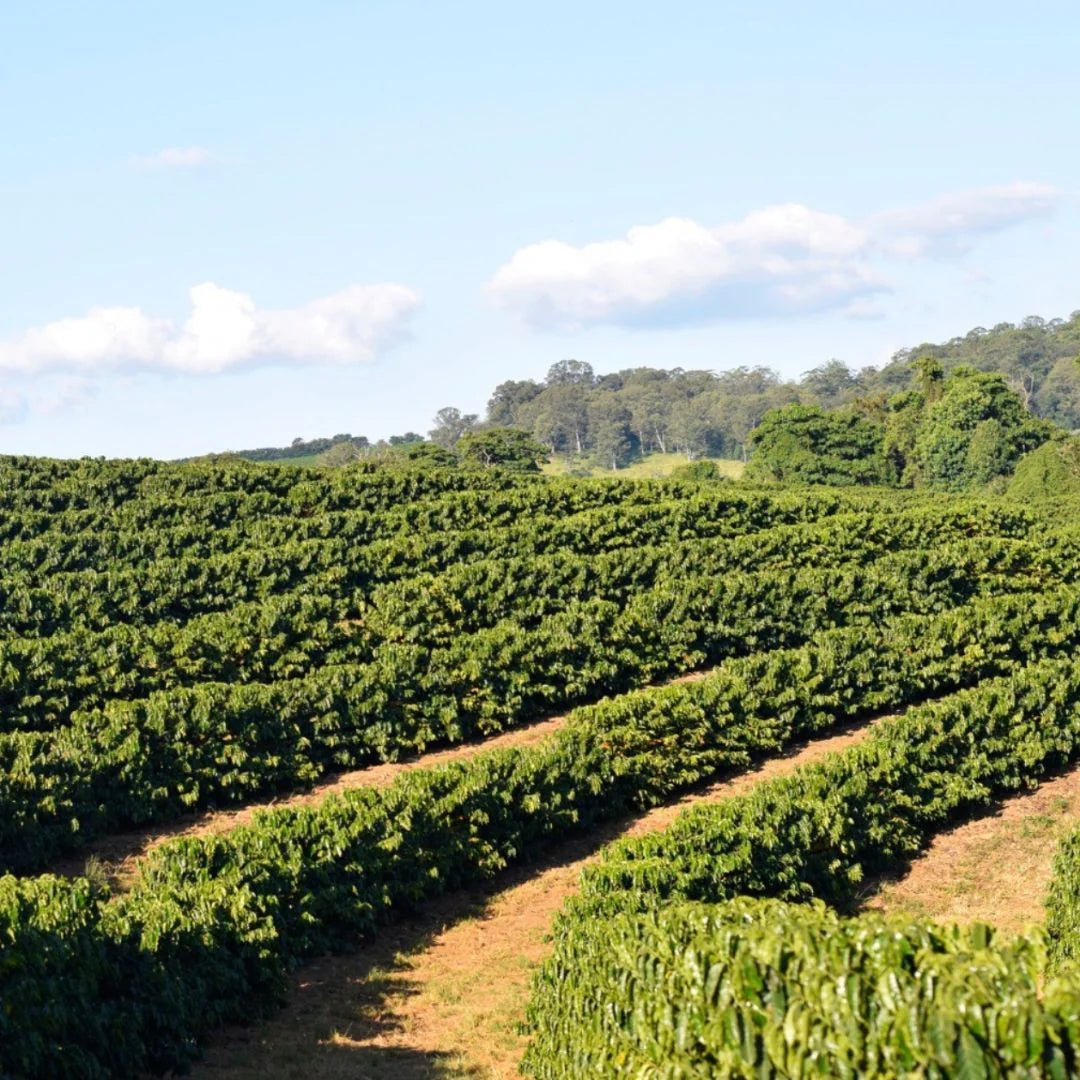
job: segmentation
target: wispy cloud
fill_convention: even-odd
[[[200,146],[190,146],[188,147],[167,147],[151,153],[132,157],[129,162],[133,168],[140,170],[173,169],[187,169],[198,168],[209,164],[213,161],[213,157],[208,149]]]
[[[924,204],[887,211],[872,218],[867,223],[881,245],[889,254],[907,258],[930,256],[950,256],[965,253],[982,237],[1057,212],[1062,200],[1060,191],[1047,185],[1028,182],[1018,182],[1010,185],[969,190],[945,195]]]
[[[49,371],[94,376],[113,371],[159,371],[206,375],[267,363],[299,365],[368,363],[406,337],[408,322],[420,303],[416,292],[398,284],[355,285],[293,309],[259,310],[250,296],[206,282],[190,289],[191,312],[182,324],[146,314],[139,307],[98,307],[81,316],[59,320],[27,331],[17,340],[0,343],[0,371],[34,375]]]
[[[541,329],[574,330],[598,324],[645,326],[685,324],[727,317],[798,314],[839,308],[857,314],[867,310],[867,298],[891,290],[884,270],[890,261],[961,254],[983,236],[1054,212],[1061,194],[1044,184],[1022,183],[946,195],[927,204],[894,209],[856,221],[794,203],[767,207],[740,220],[711,227],[680,217],[630,229],[625,237],[575,246],[554,239],[520,248],[486,286],[495,301]]]
[[[28,403],[25,396],[19,391],[11,387],[0,387],[0,424],[9,424],[16,423],[24,419],[28,410]]]

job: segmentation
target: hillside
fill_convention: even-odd
[[[1064,319],[1025,318],[1020,324],[1001,323],[989,330],[979,327],[943,343],[925,343],[898,351],[886,366],[853,369],[834,359],[791,380],[764,366],[705,372],[642,367],[597,375],[588,363],[568,359],[552,366],[544,380],[507,380],[496,386],[483,417],[450,407],[440,410],[427,437],[441,447],[452,449],[464,434],[487,427],[517,427],[528,432],[552,457],[550,473],[598,474],[613,471],[642,476],[663,476],[676,458],[745,462],[749,455],[749,437],[769,411],[797,404],[833,410],[861,401],[880,402],[917,384],[913,363],[928,356],[939,361],[946,374],[963,366],[1002,375],[1028,412],[1069,431],[1080,426],[1080,314]],[[410,432],[375,442],[347,434],[309,440],[295,439],[291,445],[229,452],[234,456],[262,462],[339,465],[359,459],[384,460],[422,441],[421,435]]]
[[[962,1055],[995,1069],[1035,1068],[1080,1050],[1067,1001],[1035,939],[997,940],[906,916],[901,930],[858,914],[866,883],[899,871],[942,832],[1080,760],[1080,562],[1075,505],[893,490],[777,489],[689,481],[564,478],[405,464],[316,471],[227,461],[190,464],[4,459],[5,671],[0,739],[6,779],[0,794],[0,1073],[17,1076],[122,1077],[184,1068],[207,1043],[216,1075],[284,1075],[507,1075],[520,1064],[534,1077],[616,1074],[683,1054],[687,1070],[715,1051],[768,1058],[781,1073],[824,1034],[854,1023],[866,1036],[847,1049],[855,1074],[866,1074],[866,1054],[912,1054],[943,1069]],[[407,952],[430,993],[460,996],[409,1014],[397,978],[364,976],[364,1025],[324,1034],[304,1052],[305,1024],[291,1026],[294,1049],[265,1064],[257,1028],[240,1038],[224,1029],[272,1014],[286,987],[310,1005],[324,954],[359,949],[358,958]],[[750,1009],[743,959],[771,972],[754,1043],[733,1045],[683,976],[664,967],[673,949],[701,957],[728,1001]],[[820,1014],[820,988],[800,959],[811,941],[830,942],[826,972],[839,979],[854,942],[884,941],[857,971],[901,987],[895,1006],[863,992],[855,1015]],[[443,910],[447,929],[468,913],[467,890],[508,888],[514,879],[536,903],[509,900],[498,952],[414,927]],[[1030,871],[1051,886],[1049,921],[1055,965],[1072,949],[1072,850],[1052,873],[1043,842]],[[703,1042],[672,1048],[660,1001],[710,1032]],[[902,951],[910,947],[948,988],[929,1003]],[[778,1002],[801,1000],[815,1020],[788,1040]],[[973,1017],[1003,1001],[1000,1042],[986,1043]],[[627,998],[621,963],[648,973],[636,1003]],[[1038,1046],[1019,1037],[1031,1015],[1054,1038]],[[402,1009],[404,1035],[369,1024]],[[936,1031],[915,1049],[895,1032]],[[778,941],[793,963],[770,968]],[[780,904],[815,897],[832,907]]]
[[[935,357],[948,370],[961,365],[968,365],[982,371],[1003,373],[1030,412],[1069,430],[1080,428],[1080,368],[1077,363],[1080,352],[1080,310],[1067,319],[1030,316],[1018,324],[1000,323],[989,329],[977,327],[944,343],[926,343],[900,350],[876,378],[887,385],[899,384],[911,361],[922,356]]]

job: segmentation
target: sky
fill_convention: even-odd
[[[572,356],[603,372],[641,365],[719,370],[761,363],[792,377],[836,357],[854,367],[884,363],[896,349],[1034,315],[1066,317],[1080,306],[1080,144],[1074,135],[1080,104],[1080,6],[1073,2],[726,2],[551,0],[542,5],[364,0],[0,3],[0,453],[171,457],[350,432],[376,438],[428,428],[443,405],[481,413],[494,385],[508,378],[541,378],[552,363]]]

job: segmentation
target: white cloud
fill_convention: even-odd
[[[977,189],[945,195],[925,204],[888,211],[871,218],[869,224],[884,249],[890,254],[905,258],[916,258],[928,255],[955,255],[968,251],[978,238],[1036,218],[1048,216],[1057,210],[1061,202],[1061,192],[1047,185],[1028,182],[1019,182],[1009,185]]]
[[[16,423],[24,419],[28,410],[28,403],[23,394],[11,387],[0,387],[0,424]]]
[[[38,414],[58,414],[83,403],[97,394],[100,388],[100,381],[87,376],[56,374],[35,377],[27,382],[22,396],[26,410]]]
[[[142,170],[149,170],[167,168],[197,168],[209,164],[213,159],[209,150],[200,146],[168,147],[149,154],[134,157],[129,161],[133,167]]]
[[[18,341],[0,342],[0,370],[26,374],[54,371],[90,376],[110,371],[164,371],[195,374],[212,374],[256,364],[344,364],[369,362],[405,337],[408,320],[420,303],[416,292],[397,284],[356,285],[298,308],[279,310],[259,310],[250,296],[206,282],[190,289],[191,312],[182,326],[146,314],[136,307],[98,307],[81,317],[63,319],[26,332]]]
[[[656,224],[632,227],[624,238],[594,242],[578,247],[553,239],[520,248],[486,286],[490,296],[537,328],[573,330],[596,324],[643,326],[684,324],[725,317],[796,314],[831,309],[860,313],[872,295],[890,291],[880,266],[884,260],[960,252],[977,237],[1053,211],[1059,194],[1045,185],[1023,183],[950,195],[924,205],[895,210],[856,221],[794,203],[767,207],[738,220],[710,228],[686,218],[669,218]]]
[[[497,272],[487,288],[500,304],[520,311],[534,325],[573,330],[592,323],[632,323],[645,318],[651,321],[687,321],[695,313],[731,314],[805,310],[838,305],[884,287],[871,271],[852,257],[867,243],[860,229],[843,219],[794,204],[767,208],[736,222],[711,229],[687,219],[669,218],[657,224],[632,228],[624,239],[586,244],[579,248],[554,240],[523,247]]]

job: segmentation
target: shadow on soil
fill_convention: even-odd
[[[423,910],[386,927],[378,938],[358,944],[356,952],[320,957],[294,973],[284,1010],[259,1025],[226,1028],[215,1033],[189,1075],[193,1080],[228,1077],[232,1080],[472,1080],[488,1080],[491,1074],[468,1066],[451,1053],[425,1051],[402,1046],[403,1020],[392,1004],[419,992],[411,978],[408,957],[426,949],[448,928],[463,920],[484,917],[496,895],[542,873],[581,860],[625,833],[638,818],[629,817],[591,829],[588,834],[575,836],[538,858],[505,871],[484,886],[455,891],[424,906]]]
[[[484,885],[456,890],[423,906],[422,910],[385,927],[376,939],[359,943],[355,952],[322,957],[305,965],[294,974],[283,1010],[262,1024],[218,1030],[208,1042],[203,1059],[188,1074],[195,1080],[226,1077],[230,1080],[470,1080],[491,1080],[495,1073],[470,1067],[451,1052],[433,1052],[407,1047],[403,1017],[394,1011],[393,1002],[419,992],[411,978],[408,957],[428,948],[446,929],[463,920],[484,917],[495,896],[547,871],[574,864],[634,829],[644,812],[593,825],[552,846],[534,858],[504,871]],[[664,814],[674,816],[700,792],[734,777],[750,782],[777,763],[798,757],[814,740],[806,740],[746,768],[733,770],[683,792],[664,807]],[[866,728],[865,722],[833,727],[824,738],[836,738]],[[477,1039],[484,1040],[488,1033],[478,1032]]]
[[[996,797],[981,805],[965,807],[953,814],[945,825],[935,831],[921,848],[907,859],[888,868],[869,872],[851,902],[842,906],[842,913],[852,915],[871,910],[871,901],[885,889],[901,882],[910,874],[916,863],[930,852],[934,845],[978,821],[1001,818],[1009,804],[1018,799],[1035,795],[1046,785],[1080,770],[1080,764],[1074,761],[1056,763],[1047,769],[1033,786],[1023,786],[1015,791]]]

